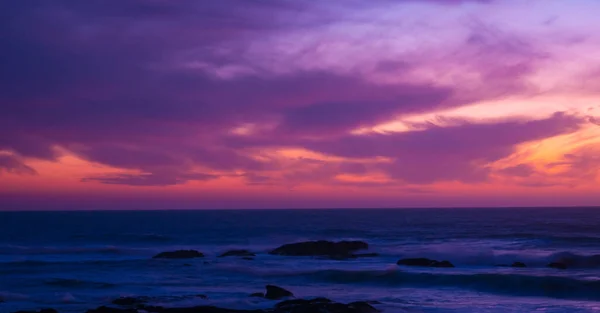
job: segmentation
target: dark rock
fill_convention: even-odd
[[[567,269],[567,265],[563,263],[557,262],[552,262],[548,264],[547,267],[551,268],[562,269]]]
[[[356,301],[358,302],[353,302],[348,304],[348,307],[355,310],[355,312],[360,313],[375,313],[380,311],[378,310],[372,306],[367,302],[361,301]]]
[[[253,293],[248,296],[253,297],[259,297],[263,298],[265,295],[264,293],[258,292],[257,293]]]
[[[325,298],[318,298],[314,299],[296,299],[288,300],[277,303],[273,309],[238,310],[208,306],[200,306],[184,308],[165,308],[157,306],[139,306],[138,309],[151,313],[318,313],[375,313],[379,311],[368,302],[354,302],[347,304],[337,303]],[[136,309],[126,309],[112,308],[103,306],[93,310],[88,310],[87,313],[138,313]]]
[[[434,267],[451,268],[455,266],[450,262],[445,260],[443,261],[438,261],[425,258],[409,258],[407,259],[402,259],[397,262],[398,265],[412,266],[427,267]]]
[[[332,303],[332,301],[326,298],[316,298],[311,300],[303,299],[297,299],[287,300],[280,302],[275,305],[275,308],[278,309],[288,310],[294,308],[294,307],[311,305],[327,303]]]
[[[208,296],[202,294],[198,294],[198,295],[195,296],[202,299],[208,299]]]
[[[58,313],[58,311],[54,309],[48,308],[44,309],[42,309],[38,311],[18,311],[12,313]]]
[[[146,303],[148,299],[145,297],[121,297],[112,301],[112,304],[123,306],[134,306]]]
[[[361,254],[353,254],[353,256],[357,258],[370,257],[377,257],[381,255],[377,253],[363,253]]]
[[[448,268],[454,268],[455,266],[450,262],[446,260],[442,260],[444,261],[437,262],[433,264],[433,267]]]
[[[205,257],[202,253],[195,250],[179,250],[175,251],[163,252],[154,256],[153,258],[158,258],[175,259],[196,258]]]
[[[220,255],[219,257],[237,256],[242,257],[254,257],[255,255],[255,254],[247,250],[230,250]]]
[[[368,249],[368,244],[361,241],[346,241],[334,242],[321,240],[319,241],[313,241],[296,243],[283,245],[276,249],[275,249],[268,253],[274,255],[295,256],[347,256],[352,255],[355,251]]]
[[[323,256],[321,257],[325,259],[338,260],[347,260],[359,258],[372,257],[376,257],[380,255],[377,253],[363,253],[361,254],[343,254],[329,255]]]
[[[132,308],[124,309],[114,308],[103,306],[94,309],[86,311],[86,313],[138,313],[136,309],[130,309]]]
[[[379,311],[366,302],[355,302],[348,304],[337,303],[325,298],[317,298],[311,300],[301,299],[287,300],[276,304],[274,312],[313,313],[318,312],[329,313],[374,313]]]
[[[241,259],[246,260],[254,260],[254,258],[250,257],[244,257]]]
[[[413,266],[417,266],[428,267],[432,265],[435,261],[430,259],[424,258],[410,258],[408,259],[402,259],[397,262],[398,265]]]
[[[525,263],[521,262],[515,262],[510,266],[512,267],[523,268],[527,267]]]
[[[184,263],[186,264],[183,264],[183,266],[187,267],[191,267],[192,265],[188,263]]]
[[[287,290],[277,286],[271,285],[267,285],[266,288],[266,292],[264,296],[266,299],[277,300],[286,297],[293,297],[293,293]]]

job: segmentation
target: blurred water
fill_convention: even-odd
[[[0,312],[51,307],[67,312],[83,312],[87,309],[108,303],[116,297],[130,295],[153,296],[153,303],[169,306],[212,304],[236,308],[271,307],[273,302],[246,296],[261,289],[268,283],[284,286],[300,297],[325,296],[338,301],[377,300],[387,312],[591,312],[600,309],[600,258],[590,257],[600,253],[600,210],[565,208],[539,209],[312,210],[166,211],[54,212],[0,212],[0,300]],[[380,257],[341,261],[268,255],[267,251],[285,243],[316,239],[354,239],[368,241],[371,251],[381,253]],[[458,267],[451,269],[430,269],[398,267],[395,262],[402,257],[425,257],[451,261]],[[154,253],[183,248],[198,249],[207,255],[204,259],[186,260],[152,260]],[[232,248],[250,249],[259,255],[251,261],[234,258],[217,258],[218,254]],[[577,267],[562,271],[544,267],[548,262],[565,258],[578,261]],[[519,260],[528,264],[525,269],[496,267]],[[197,294],[206,294],[210,299],[200,299]]]

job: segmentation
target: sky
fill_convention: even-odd
[[[325,1],[269,0],[170,1],[164,0],[32,0],[0,1],[0,210],[92,209],[350,208],[544,206],[600,206],[600,21],[598,0],[337,0]]]

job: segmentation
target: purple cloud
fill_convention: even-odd
[[[548,120],[523,123],[514,122],[486,125],[464,123],[456,127],[432,127],[423,131],[399,134],[352,136],[347,133],[357,127],[372,126],[395,116],[457,107],[524,88],[523,76],[535,68],[536,51],[525,43],[490,28],[479,30],[466,40],[464,53],[458,61],[475,59],[480,61],[470,63],[488,85],[471,93],[463,93],[461,83],[446,85],[422,82],[382,83],[350,71],[335,71],[325,68],[277,72],[263,67],[244,52],[265,37],[322,26],[340,17],[319,9],[318,5],[302,1],[189,1],[165,2],[137,0],[122,2],[62,0],[0,2],[0,66],[0,149],[25,157],[55,160],[57,145],[87,160],[123,169],[139,170],[143,175],[124,174],[90,177],[84,180],[110,184],[165,185],[213,178],[193,172],[200,167],[204,173],[245,172],[249,183],[265,183],[265,171],[284,171],[283,177],[291,181],[305,181],[309,177],[329,180],[338,173],[366,174],[372,171],[382,171],[394,178],[416,183],[444,180],[482,181],[489,173],[483,164],[510,154],[515,144],[568,132],[576,127],[575,118],[559,115]],[[326,165],[310,175],[300,168],[287,168],[275,159],[253,157],[248,148],[274,148],[287,146],[299,147],[348,158],[390,157],[394,162],[375,167],[355,164]],[[380,66],[393,69],[398,78],[410,79],[409,71],[420,68],[421,63],[381,61]],[[243,138],[232,138],[231,130],[246,123],[265,127]],[[247,75],[218,75],[218,69],[234,65],[250,71]],[[27,172],[27,166],[7,160],[3,168]],[[467,1],[431,0],[428,5],[459,4]],[[427,172],[416,173],[423,166]],[[505,58],[519,61],[506,63]]]
[[[106,184],[113,184],[139,186],[166,186],[186,183],[186,182],[191,180],[200,181],[206,181],[218,178],[218,176],[204,173],[189,173],[177,175],[176,173],[150,173],[148,174],[113,174],[83,178],[82,181],[85,182],[94,181]]]
[[[508,167],[501,170],[500,171],[502,174],[515,177],[519,177],[526,178],[531,176],[535,174],[536,172],[535,168],[532,166],[528,164],[519,164],[519,165]]]
[[[23,163],[23,162],[14,156],[8,155],[0,155],[0,175],[3,171],[9,173],[29,175],[37,175],[37,172],[32,168]]]

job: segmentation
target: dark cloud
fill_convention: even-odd
[[[368,126],[372,126],[378,123],[387,121],[396,114],[429,111],[439,107],[450,106],[446,101],[451,95],[451,89],[431,86],[409,85],[396,85],[388,87],[373,87],[373,92],[386,95],[390,99],[386,101],[377,101],[381,96],[372,95],[369,102],[337,102],[317,103],[312,105],[292,108],[285,111],[283,120],[277,131],[297,133],[303,133],[310,132],[319,134],[336,132]],[[354,92],[349,90],[345,94]]]
[[[358,127],[374,125],[401,114],[418,113],[459,106],[500,93],[521,88],[520,82],[508,79],[531,70],[524,58],[535,55],[521,42],[506,42],[506,36],[492,30],[483,31],[467,39],[468,51],[475,51],[488,71],[482,78],[495,88],[465,95],[450,87],[423,83],[375,84],[354,73],[337,74],[321,70],[274,74],[255,68],[242,51],[257,39],[290,29],[308,29],[328,23],[336,14],[323,12],[322,16],[310,17],[313,7],[304,1],[261,0],[257,1],[119,1],[33,0],[0,2],[0,125],[0,149],[25,157],[56,160],[56,147],[64,148],[87,160],[115,167],[141,171],[139,175],[125,174],[90,177],[84,180],[110,184],[157,185],[179,184],[191,180],[206,180],[205,174],[193,174],[198,167],[207,172],[247,172],[249,183],[267,183],[263,171],[284,170],[283,178],[296,182],[318,179],[329,180],[338,173],[365,174],[372,170],[384,171],[394,178],[416,183],[444,180],[482,181],[489,175],[484,163],[504,157],[519,143],[570,131],[576,124],[573,118],[560,114],[548,120],[524,123],[510,122],[491,125],[465,124],[455,127],[431,127],[423,131],[399,134],[351,136],[347,133]],[[250,148],[274,148],[287,146],[300,147],[347,158],[390,157],[395,161],[373,168],[352,164],[323,165],[312,173],[295,167],[289,168],[274,159],[251,157]],[[221,77],[214,71],[229,64],[248,68],[254,75]],[[244,123],[260,126],[260,130],[245,137],[231,137],[230,130]],[[380,65],[397,69],[419,65],[398,62]],[[488,66],[489,53],[504,66]],[[433,0],[429,3],[458,4],[466,1]],[[15,159],[9,169],[27,172]],[[501,63],[505,57],[517,57],[519,62]],[[189,60],[205,64],[206,68],[194,68]]]
[[[38,173],[34,169],[28,166],[16,157],[11,155],[0,155],[0,174],[3,171],[10,173],[30,175],[35,175]]]
[[[328,140],[299,140],[295,143],[288,140],[288,144],[301,146],[318,152],[346,158],[367,158],[382,157],[393,158],[393,162],[380,164],[379,169],[396,179],[400,179],[409,183],[424,184],[439,181],[449,181],[456,180],[470,183],[488,180],[490,171],[485,165],[511,155],[518,144],[577,131],[584,121],[579,118],[558,113],[548,119],[531,121],[508,121],[492,124],[476,124],[465,122],[459,125],[447,127],[433,126],[425,130],[387,134],[352,135]],[[244,143],[254,145],[283,144],[283,142],[254,141]],[[240,141],[233,141],[236,145],[245,144]]]
[[[500,173],[508,176],[526,178],[531,176],[535,174],[536,172],[535,168],[532,166],[528,164],[519,164],[519,165],[508,167],[501,170],[500,169]]]
[[[200,181],[205,181],[218,178],[219,176],[210,174],[200,173],[189,173],[178,175],[175,173],[148,173],[144,174],[111,174],[100,176],[89,177],[82,179],[83,182],[94,181],[106,184],[131,185],[134,186],[166,186],[186,183],[191,180]]]

